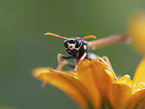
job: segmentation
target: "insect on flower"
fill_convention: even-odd
[[[96,36],[92,35],[89,35],[82,38],[78,37],[68,38],[52,33],[48,32],[43,35],[48,35],[56,37],[63,39],[65,39],[64,42],[64,44],[65,48],[69,55],[67,56],[63,55],[59,53],[57,56],[58,64],[58,65],[57,69],[60,75],[61,71],[61,70],[64,65],[67,65],[74,68],[74,70],[75,72],[80,62],[84,59],[92,60],[97,58],[97,55],[93,54],[94,53],[89,53],[89,47],[96,48],[102,47],[108,45],[120,42],[126,42],[127,44],[128,40],[128,37],[124,35],[115,35],[100,39],[92,41],[87,42],[87,41],[84,40],[87,39],[91,38],[96,39]],[[61,62],[61,58],[66,59],[73,59],[71,58],[75,59],[75,61],[76,65],[65,60]],[[99,60],[104,62],[106,61],[108,65],[109,63],[110,65],[110,63],[107,57],[102,57],[104,58],[98,58]]]

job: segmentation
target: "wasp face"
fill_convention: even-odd
[[[64,46],[65,46],[67,52],[71,55],[72,55],[79,51],[80,48],[82,44],[81,40],[74,40],[77,38],[69,38],[69,40],[65,40],[64,42]]]

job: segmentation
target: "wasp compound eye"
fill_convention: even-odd
[[[76,43],[75,47],[78,48],[81,44],[81,40],[77,40]]]
[[[68,40],[64,40],[64,44],[65,48],[68,48]]]

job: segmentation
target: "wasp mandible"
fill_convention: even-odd
[[[57,55],[58,65],[57,69],[59,74],[61,73],[61,70],[64,65],[67,65],[74,68],[74,70],[75,72],[80,62],[84,59],[92,60],[97,58],[97,55],[93,54],[94,53],[89,53],[89,47],[96,48],[98,48],[108,45],[121,42],[125,42],[125,43],[129,41],[129,38],[125,35],[115,35],[100,39],[94,40],[95,41],[90,41],[88,42],[84,40],[87,39],[91,38],[96,39],[96,36],[92,35],[89,35],[82,38],[78,37],[68,38],[52,33],[48,32],[43,35],[48,35],[56,37],[63,39],[64,39],[64,44],[65,48],[69,55],[67,56],[60,54],[60,53]],[[75,63],[77,63],[76,65],[73,63],[71,63],[65,60],[61,62],[61,58],[66,59],[75,59]],[[107,57],[104,57],[104,60],[108,61]],[[103,61],[100,57],[99,59],[102,61]],[[108,63],[110,63],[109,61]]]

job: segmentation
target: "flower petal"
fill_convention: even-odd
[[[128,109],[144,109],[145,107],[145,89],[143,90],[142,90],[138,92],[135,93],[130,99],[128,103]]]
[[[137,84],[141,82],[144,82],[145,84],[145,57],[144,57],[138,66],[136,70],[135,74],[133,78],[133,81]]]
[[[116,80],[115,83],[127,85],[128,86],[132,89],[132,90],[134,94],[134,90],[136,90],[135,83],[129,78],[131,78],[130,75],[126,75],[128,74],[125,75],[119,79]]]
[[[94,104],[95,108],[99,108],[101,103],[101,99],[100,94],[96,86],[94,75],[93,73],[95,73],[91,71],[90,62],[89,60],[84,59],[79,65],[77,69],[77,71],[78,77],[85,87],[87,88],[91,95],[92,99],[92,103]]]
[[[37,78],[43,80],[46,84],[46,82],[62,90],[78,103],[81,107],[87,109],[85,108],[89,108],[91,103],[90,98],[90,96],[87,90],[77,78],[76,78],[71,74],[65,73],[63,72],[59,75],[57,71],[53,70],[51,70],[48,68],[36,68],[38,69],[34,70],[33,75]]]
[[[145,54],[145,14],[144,13],[140,13],[138,14],[131,19],[129,23],[129,29],[128,27],[129,31],[129,34],[136,49],[140,51],[141,53]]]
[[[86,86],[90,93],[91,93],[93,101],[95,102],[93,103],[98,103],[97,106],[99,105],[101,106],[99,107],[108,108],[112,107],[113,103],[112,86],[112,80],[110,76],[106,73],[106,70],[109,70],[107,66],[101,62],[97,59],[95,60],[90,61],[88,60],[83,60],[80,64],[77,70],[78,76],[78,77],[82,83]],[[100,97],[101,95],[101,99]]]
[[[96,60],[92,60],[90,66],[93,73],[93,75],[96,85],[99,90],[99,93],[100,91],[102,98],[103,96],[104,102],[103,101],[104,105],[108,105],[109,107],[109,104],[111,108],[112,107],[114,103],[113,95],[112,90],[112,80],[111,78],[106,71],[107,71],[107,70],[111,72],[107,65],[104,63],[97,60],[99,59],[94,59]]]
[[[115,103],[115,107],[118,109],[125,109],[126,105],[127,105],[127,101],[128,101],[132,94],[132,91],[130,87],[126,85],[117,83],[115,83],[115,85],[114,83],[112,87],[113,89],[113,94]]]

